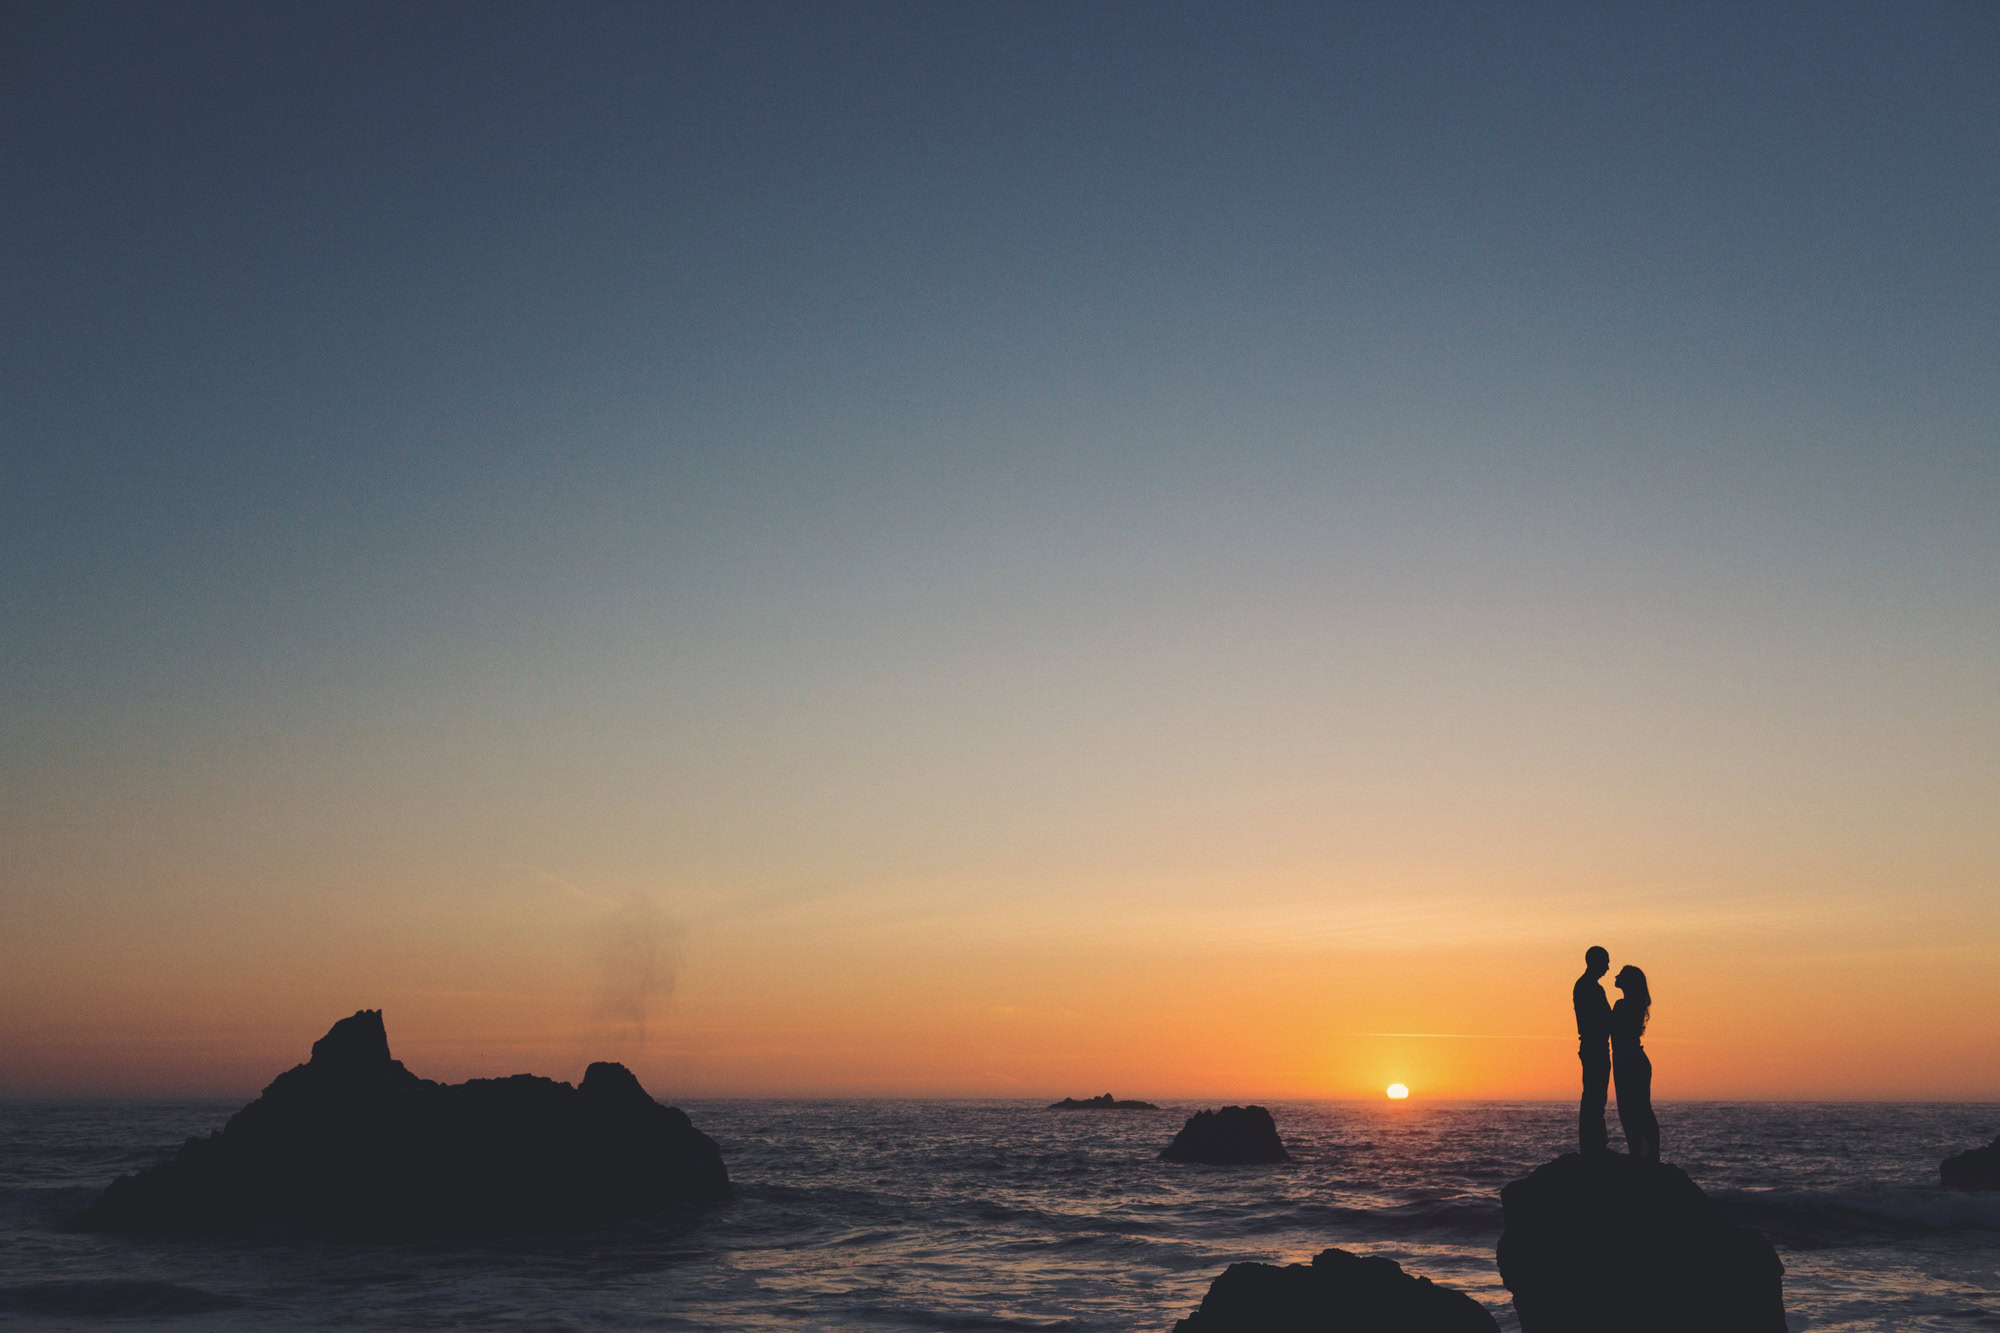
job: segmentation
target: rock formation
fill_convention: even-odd
[[[1504,1231],[1497,1250],[1501,1279],[1510,1290],[1524,1333],[1690,1333],[1783,1333],[1782,1265],[1770,1243],[1757,1232],[1732,1224],[1681,1169],[1606,1152],[1587,1155],[1566,1154],[1503,1188]]]
[[[1271,1163],[1291,1160],[1278,1135],[1272,1117],[1264,1107],[1256,1106],[1227,1106],[1218,1111],[1200,1111],[1190,1118],[1159,1157],[1170,1161],[1231,1165]]]
[[[574,1229],[676,1205],[699,1206],[725,1197],[730,1186],[719,1148],[680,1111],[656,1103],[622,1064],[593,1063],[579,1086],[525,1074],[446,1085],[419,1078],[391,1057],[380,1011],[363,1011],[336,1023],[313,1047],[310,1061],[280,1075],[216,1134],[188,1141],[173,1159],[113,1182],[82,1219],[92,1229],[136,1232],[313,1235],[368,1239]]]
[[[1152,1103],[1138,1100],[1117,1100],[1108,1092],[1097,1097],[1085,1099],[1067,1098],[1052,1104],[1046,1109],[1061,1110],[1156,1110],[1161,1109]]]
[[[1382,1257],[1363,1257],[1332,1247],[1317,1255],[1310,1265],[1233,1264],[1215,1280],[1194,1314],[1175,1323],[1173,1333],[1500,1333],[1492,1315],[1469,1295],[1404,1272],[1396,1262]]]
[[[1991,1145],[1965,1151],[1944,1159],[1940,1166],[1940,1182],[1945,1188],[1963,1190],[2000,1190],[2000,1137],[1996,1137]]]

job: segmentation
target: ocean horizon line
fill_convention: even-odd
[[[1393,1101],[1383,1096],[1309,1096],[1256,1093],[1202,1094],[1142,1093],[1127,1098],[1194,1105],[1260,1103],[1308,1105],[1388,1106],[1400,1112],[1414,1106],[1540,1106],[1574,1108],[1574,1097],[1427,1097],[1413,1091],[1407,1099]],[[908,1093],[888,1094],[843,1093],[753,1094],[707,1093],[655,1098],[676,1105],[766,1103],[776,1105],[913,1103],[1016,1104],[1033,1109],[1051,1109],[1051,1099],[1041,1096],[994,1096]],[[1695,1106],[2000,1106],[2000,1098],[1961,1097],[1744,1097],[1655,1098],[1655,1105]],[[260,1094],[261,1089],[240,1093],[142,1093],[92,1092],[0,1093],[0,1104],[83,1102],[188,1103],[250,1101]]]

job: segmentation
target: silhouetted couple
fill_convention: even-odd
[[[1615,1072],[1618,1114],[1632,1158],[1657,1163],[1660,1152],[1660,1131],[1651,1104],[1652,1065],[1640,1042],[1651,1004],[1645,973],[1633,965],[1623,966],[1613,983],[1624,994],[1614,1007],[1608,1004],[1598,980],[1609,970],[1609,953],[1594,945],[1585,954],[1586,970],[1572,988],[1583,1076],[1579,1126],[1580,1149],[1585,1153],[1608,1151],[1608,1135],[1604,1120],[1608,1086]]]

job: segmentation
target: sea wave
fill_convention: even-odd
[[[65,1229],[75,1224],[103,1190],[95,1186],[29,1186],[9,1188],[0,1187],[0,1227],[17,1226],[43,1226]]]
[[[242,1304],[236,1298],[192,1287],[165,1282],[112,1279],[65,1282],[48,1282],[0,1288],[0,1312],[43,1315],[121,1317],[196,1314],[235,1308]]]
[[[1963,1195],[1937,1190],[1855,1193],[1789,1190],[1714,1191],[1712,1195],[1730,1216],[1762,1231],[1779,1243],[1799,1249],[1822,1248],[1873,1238],[1893,1238],[1946,1233],[2000,1231],[2000,1195]]]
[[[1038,1319],[1030,1317],[1009,1317],[991,1314],[959,1314],[913,1306],[876,1305],[856,1312],[876,1324],[890,1324],[966,1333],[1066,1333],[1084,1327],[1071,1319]]]
[[[1241,1205],[1204,1210],[1211,1228],[1253,1237],[1301,1231],[1327,1235],[1388,1236],[1410,1238],[1433,1237],[1443,1239],[1494,1238],[1501,1229],[1502,1211],[1496,1198],[1455,1195],[1391,1205],[1360,1206],[1313,1202],[1257,1207]]]

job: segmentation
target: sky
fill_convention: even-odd
[[[1400,1080],[1423,1098],[1574,1096],[1570,986],[1591,943],[1651,977],[1657,1098],[2000,1099],[2000,23],[1989,3],[1670,4],[19,4],[0,20],[0,1095],[252,1093],[354,1009],[383,1008],[395,1054],[427,1077],[580,1072],[619,1058],[661,1095],[1358,1097]]]

